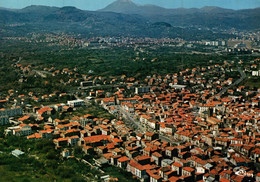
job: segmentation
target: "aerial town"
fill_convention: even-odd
[[[151,0],[81,0],[75,1],[57,0],[53,1],[37,0],[5,0],[0,2],[0,182],[260,182],[260,0],[230,0],[226,1],[212,0]]]
[[[73,157],[74,146],[80,146],[84,154],[96,154],[97,158],[93,158],[93,166],[101,170],[104,166],[112,165],[131,173],[133,177],[141,181],[160,182],[191,181],[219,181],[223,182],[260,181],[260,175],[256,165],[259,161],[260,151],[260,134],[259,130],[260,112],[260,88],[241,85],[246,76],[259,77],[259,58],[248,62],[241,61],[237,64],[232,61],[224,61],[223,65],[213,64],[206,67],[196,67],[164,76],[158,75],[149,75],[143,80],[137,80],[133,77],[122,76],[108,80],[101,76],[96,77],[77,74],[78,68],[57,70],[53,67],[35,71],[32,65],[12,64],[13,69],[23,73],[23,77],[18,80],[22,83],[27,81],[23,79],[26,75],[35,74],[42,78],[47,76],[54,77],[65,75],[69,78],[60,82],[66,86],[77,85],[77,89],[70,93],[45,93],[41,95],[32,92],[21,94],[14,89],[8,90],[0,102],[0,125],[12,125],[5,129],[4,134],[9,135],[21,136],[34,141],[44,139],[50,139],[55,144],[55,149],[61,151],[61,156],[66,159]],[[112,116],[108,118],[96,117],[88,113],[80,112],[83,107],[95,105]],[[14,155],[22,155],[27,152],[18,150]],[[233,72],[237,74],[236,79],[228,76]],[[56,103],[62,98],[62,103]],[[101,85],[104,89],[100,90]]]

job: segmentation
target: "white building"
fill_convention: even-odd
[[[71,100],[73,101],[68,101],[67,103],[69,106],[76,107],[84,106],[85,104],[84,100]]]
[[[0,125],[4,125],[9,124],[9,117],[7,116],[0,116]]]
[[[22,109],[19,107],[12,109],[3,109],[5,108],[1,109],[0,110],[0,116],[7,116],[11,117],[16,116],[24,114],[23,113]]]
[[[14,155],[16,157],[18,157],[24,154],[24,152],[20,150],[16,149],[11,152],[13,156]]]
[[[150,87],[148,86],[144,86],[142,87],[136,87],[135,90],[135,94],[146,93],[148,93],[150,91]]]
[[[252,76],[260,76],[260,70],[258,71],[252,71]]]
[[[18,136],[27,136],[31,135],[32,131],[31,126],[23,123],[19,125],[14,127],[9,127],[9,128],[5,130],[5,134],[10,134]]]

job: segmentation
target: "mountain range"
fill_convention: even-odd
[[[14,34],[18,36],[33,32],[61,32],[79,34],[86,37],[97,36],[123,36],[146,37],[181,37],[186,39],[195,38],[199,39],[208,37],[213,38],[220,36],[226,36],[220,30],[227,30],[233,28],[239,30],[259,30],[260,26],[260,8],[243,10],[237,10],[225,9],[217,7],[206,7],[199,9],[195,8],[187,9],[182,8],[174,9],[168,9],[152,5],[138,5],[129,0],[117,0],[103,9],[96,11],[91,11],[81,10],[74,7],[64,7],[60,8],[56,7],[40,6],[33,5],[22,9],[12,9],[0,8],[0,36],[9,36]]]
[[[214,7],[210,6],[201,8],[200,9],[196,8],[184,9],[186,8],[168,9],[153,5],[138,5],[130,0],[117,0],[103,9],[98,10],[104,12],[112,12],[128,14],[136,14],[145,17],[154,22],[165,22],[169,23],[174,26],[192,26],[224,28],[252,29],[256,29],[260,27],[260,8],[243,10],[238,10],[226,9],[218,7]]]

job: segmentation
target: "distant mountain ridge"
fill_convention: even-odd
[[[260,29],[260,8],[253,9],[237,10],[227,9],[218,7],[210,6],[205,7],[201,8],[194,8],[188,9],[184,8],[168,9],[161,7],[153,5],[138,5],[130,0],[118,0],[98,11],[105,12],[112,12],[128,14],[137,14],[149,19],[154,22],[165,22],[170,24],[174,26],[192,26],[212,28],[212,27],[219,28],[231,28],[231,27],[239,29]]]
[[[146,15],[150,15],[155,13],[157,14],[161,14],[166,12],[170,10],[159,6],[153,5],[138,5],[133,2],[130,0],[116,0],[116,1],[110,4],[104,8],[98,11],[114,12],[118,13],[131,14],[139,14],[143,16]]]
[[[21,9],[14,9],[0,8],[0,35],[10,35],[14,34],[23,35],[32,32],[66,32],[80,34],[84,36],[123,36],[162,37],[171,37],[196,38],[209,37],[213,39],[220,31],[218,30],[223,30],[234,28],[238,30],[260,30],[260,8],[244,10],[232,10],[215,7],[206,7],[199,9],[195,8],[187,9],[182,8],[174,9],[168,9],[152,5],[138,5],[129,0],[118,0],[99,11],[93,11],[81,10],[77,8],[68,6],[60,8],[56,7],[40,6],[31,6]],[[216,33],[212,33],[213,29]]]
[[[191,9],[183,8],[179,8],[171,9],[165,8],[158,6],[149,4],[143,5],[139,5],[130,0],[117,0],[115,1],[104,8],[99,10],[100,11],[112,12],[128,14],[132,14],[149,15],[155,15],[170,14],[172,15],[181,13],[184,14],[188,14],[202,12],[222,11],[227,12],[235,11],[236,10],[226,9],[214,6],[206,6],[202,8],[189,8]]]
[[[137,11],[139,11],[139,6],[134,3],[130,0],[118,0],[110,4],[106,7],[105,8],[100,10],[101,11],[113,12],[120,13],[131,13],[131,14]]]

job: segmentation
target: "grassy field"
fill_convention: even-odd
[[[104,109],[98,105],[94,104],[91,104],[91,105],[79,108],[72,114],[74,115],[81,116],[86,114],[90,114],[95,117],[99,118],[110,119],[110,120],[115,118],[114,116],[109,113]]]
[[[138,182],[139,180],[133,178],[131,173],[129,173],[119,168],[112,166],[108,167],[107,167],[103,169],[106,173],[110,174],[110,175],[119,179],[119,181],[130,182]]]
[[[131,174],[119,168],[113,166],[109,166],[103,169],[105,171],[104,175],[97,170],[84,163],[80,162],[74,158],[69,159],[65,160],[61,158],[59,150],[55,150],[53,144],[51,140],[46,140],[32,141],[21,137],[9,136],[2,139],[0,143],[0,182],[46,182],[56,181],[57,182],[69,182],[94,181],[98,182],[101,181],[99,177],[106,175],[108,175],[114,178],[118,178],[119,181],[130,182],[136,182],[137,180],[132,178]],[[17,148],[26,153],[18,158],[12,155],[11,156],[11,151]],[[73,148],[75,152],[75,156],[80,156],[84,154],[79,149],[80,155],[76,152],[78,147]],[[89,156],[91,160],[95,156]]]
[[[0,146],[0,151],[3,151],[0,155],[0,181],[8,181],[6,182],[13,181],[63,181],[67,182],[74,181],[82,181],[95,180],[94,174],[101,175],[95,170],[90,168],[90,166],[84,164],[77,161],[76,159],[64,160],[60,156],[60,151],[54,149],[54,146],[51,140],[30,141],[24,138],[11,136],[2,139]],[[19,158],[11,155],[11,151],[18,148],[26,153]],[[86,173],[89,172],[93,175],[85,176],[81,176]]]
[[[260,88],[260,81],[259,77],[254,77],[250,76],[252,77],[247,77],[242,83],[241,85],[247,86],[251,88]]]

